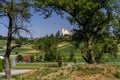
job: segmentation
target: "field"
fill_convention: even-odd
[[[85,62],[84,61],[81,56],[80,51],[80,50],[76,48],[71,44],[67,42],[62,42],[62,43],[57,46],[59,46],[58,50],[61,54],[63,58],[64,60],[64,58],[67,59],[68,59],[71,52],[73,52],[77,61],[81,62]],[[31,47],[31,45],[23,45],[19,48],[15,48],[11,53],[11,57],[12,55],[17,56],[19,54],[23,55],[24,56],[31,56],[31,55],[35,56],[36,59],[39,55],[44,56],[44,52],[36,50]],[[114,61],[115,62],[119,62],[120,60],[120,53],[119,55],[120,51],[120,45],[118,45],[118,52],[119,50],[117,58],[108,58],[109,56],[109,54],[106,54],[105,57],[105,61],[110,62]],[[0,47],[3,47],[5,49],[6,47],[5,48],[6,44],[6,41],[4,40],[0,40]],[[0,50],[0,55],[4,55],[5,51],[5,50]],[[13,46],[15,44],[13,40],[12,43]]]

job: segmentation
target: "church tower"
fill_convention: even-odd
[[[62,34],[63,36],[68,35],[70,35],[69,31],[67,30],[63,27],[62,28]]]

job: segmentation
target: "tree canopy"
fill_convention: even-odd
[[[71,22],[70,23],[75,25],[75,27],[73,30],[73,36],[72,41],[76,46],[80,48],[82,55],[82,56],[86,62],[91,63],[98,63],[101,57],[102,53],[116,53],[117,51],[116,47],[117,48],[116,43],[117,42],[113,41],[113,37],[115,36],[111,35],[110,28],[111,30],[111,23],[113,22],[114,18],[114,10],[115,10],[114,6],[116,2],[120,2],[117,0],[81,0],[45,0],[33,0],[35,4],[36,10],[41,14],[45,15],[46,18],[50,16],[53,12],[57,12],[55,13],[62,15],[65,13],[68,13],[67,19]],[[104,51],[103,47],[106,47]],[[114,46],[116,48],[113,48],[113,44]],[[112,42],[110,45],[109,42]]]

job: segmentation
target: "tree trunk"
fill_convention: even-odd
[[[6,52],[4,56],[4,61],[5,71],[5,75],[8,80],[11,76],[11,70],[9,56],[10,58],[11,49],[13,48],[11,48],[12,34],[12,28],[13,24],[12,20],[12,17],[8,12],[7,16],[8,14],[9,22],[8,30],[7,41],[6,48]]]
[[[62,62],[60,61],[56,62],[58,63],[58,67],[61,67],[62,66]]]
[[[5,55],[4,58],[4,62],[5,72],[5,76],[8,80],[11,76],[11,70],[10,63],[9,56]]]
[[[88,40],[87,47],[87,52],[89,56],[89,63],[91,64],[95,64],[96,62],[94,55],[94,53],[92,49],[92,37]]]

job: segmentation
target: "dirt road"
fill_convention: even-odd
[[[32,70],[28,70],[22,69],[24,70],[11,70],[11,75],[12,75],[22,74],[30,71]],[[4,77],[5,76],[5,72],[0,72],[0,77]]]

